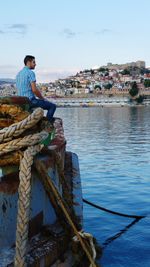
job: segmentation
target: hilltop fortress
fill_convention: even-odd
[[[125,69],[131,67],[145,68],[146,66],[145,61],[135,61],[137,62],[133,62],[122,64],[117,64],[107,63],[107,64],[106,66],[102,66],[102,68],[106,68],[110,70],[120,70]]]

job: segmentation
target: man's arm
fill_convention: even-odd
[[[31,87],[32,91],[38,98],[43,99],[44,99],[44,98],[41,93],[39,89],[37,89],[36,84],[35,82],[31,82]]]

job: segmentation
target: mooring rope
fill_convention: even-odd
[[[39,143],[49,136],[47,132],[43,131],[25,136],[21,138],[13,139],[15,137],[23,133],[25,130],[30,128],[36,124],[44,115],[44,111],[40,108],[37,108],[33,113],[23,120],[0,130],[0,142],[4,142],[0,144],[0,156],[10,152],[17,151],[23,148],[27,149],[22,153],[23,157],[20,162],[20,166],[19,179],[20,180],[18,192],[19,192],[18,207],[17,221],[16,238],[16,252],[14,262],[14,267],[25,267],[27,266],[25,258],[27,252],[28,230],[30,215],[30,205],[31,183],[31,167],[33,163],[33,157],[42,149],[44,145]]]
[[[79,234],[80,234],[82,238],[87,239],[89,240],[90,246],[92,250],[93,259],[95,262],[96,258],[96,251],[93,240],[93,236],[91,234],[84,232],[80,231]],[[75,242],[79,241],[76,235],[75,237],[74,235],[73,240]],[[92,267],[92,265],[91,263],[89,267]]]
[[[12,139],[12,137],[16,137],[23,133],[26,130],[32,127],[37,124],[38,121],[40,121],[44,114],[44,113],[43,109],[39,108],[37,108],[37,109],[33,111],[33,113],[28,116],[28,117],[17,123],[15,123],[11,125],[0,130],[0,143],[2,142],[6,142]]]
[[[30,128],[33,126],[43,117],[44,113],[42,109],[38,108],[30,115],[26,118],[21,121],[0,130],[0,156],[12,152],[17,151],[21,157],[20,164],[19,180],[20,180],[18,192],[19,193],[18,206],[17,222],[16,237],[16,252],[14,260],[14,267],[27,267],[26,259],[27,249],[28,236],[30,213],[30,208],[31,186],[31,167],[33,163],[33,159],[35,155],[41,151],[44,146],[45,145],[41,143],[48,137],[48,133],[44,131],[37,133],[14,139],[13,138],[18,136],[24,132],[25,130]],[[59,192],[47,174],[47,171],[43,164],[39,161],[37,167],[38,171],[43,170],[43,174],[47,179],[47,184],[52,190],[56,199],[66,218],[68,222],[72,228],[80,243],[82,248],[90,262],[90,267],[95,267],[97,266],[95,262],[96,252],[94,246],[92,237],[90,234],[82,232],[82,234],[78,231],[68,211],[67,203],[63,200]],[[87,238],[93,253],[90,252],[89,247],[83,238]],[[23,148],[27,149],[23,152],[18,151]],[[14,109],[11,109],[12,114]],[[7,162],[7,156],[6,158],[6,163]]]
[[[25,151],[24,153],[24,157],[22,159],[20,163],[20,170],[19,177],[20,181],[18,193],[19,193],[18,206],[17,222],[16,237],[16,252],[15,256],[14,265],[16,267],[23,267],[27,266],[26,261],[25,262],[27,252],[28,232],[29,226],[30,212],[30,208],[31,188],[31,167],[33,163],[33,158],[43,147],[43,145],[37,145],[28,147]]]
[[[36,161],[36,168],[38,171],[38,172],[42,174],[47,181],[47,184],[48,182],[50,189],[51,187],[53,194],[54,192],[55,197],[57,200],[69,224],[72,228],[80,243],[82,248],[86,255],[90,263],[90,267],[97,267],[96,263],[95,262],[95,255],[96,251],[95,250],[94,251],[92,246],[92,252],[93,250],[94,252],[92,256],[90,252],[86,245],[83,238],[82,237],[84,236],[84,239],[86,237],[90,239],[90,246],[91,244],[91,238],[86,232],[85,237],[83,231],[81,236],[81,232],[78,231],[72,219],[67,210],[66,204],[62,198],[59,192],[47,173],[46,169],[44,165],[41,161],[37,160]],[[95,245],[91,245],[93,246]]]
[[[83,198],[83,202],[91,206],[106,212],[116,215],[124,217],[139,219],[145,218],[147,216],[142,215],[144,216],[140,215],[131,215],[118,212],[107,209],[101,206],[95,204]]]

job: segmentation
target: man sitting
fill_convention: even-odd
[[[36,64],[35,59],[35,57],[30,55],[27,55],[24,59],[24,63],[25,65],[23,69],[17,74],[16,79],[16,86],[18,91],[18,95],[21,96],[25,96],[29,98],[31,103],[31,108],[38,107],[40,107],[48,111],[47,113],[47,117],[49,121],[52,121],[54,113],[56,109],[56,105],[44,99],[39,89],[37,89],[36,84],[36,80],[35,73],[31,70],[35,69]]]

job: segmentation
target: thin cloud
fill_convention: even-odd
[[[77,34],[77,33],[72,31],[71,29],[67,28],[65,28],[62,32],[63,35],[67,38],[72,38],[76,36]]]
[[[94,35],[92,34],[97,35],[108,35],[114,33],[111,29],[105,28],[104,28],[99,31],[93,31],[85,32],[87,31],[83,32],[77,32],[70,30],[72,29],[66,28],[60,33],[67,38],[74,38],[78,36],[79,34],[86,35],[88,34],[89,36],[89,34]]]
[[[114,32],[110,29],[105,28],[103,29],[102,29],[99,31],[94,32],[94,34],[99,35],[104,35],[113,33]]]
[[[16,24],[13,24],[8,27],[9,29],[12,33],[22,34],[22,35],[26,34],[27,30],[27,28],[28,28],[26,24],[20,24],[22,23],[18,24],[20,23]]]
[[[40,68],[36,68],[35,71],[37,83],[43,82],[47,82],[54,81],[60,78],[65,78],[71,75],[75,75],[79,70],[75,68],[71,69],[65,69],[67,70],[62,69]],[[6,64],[4,65],[0,65],[0,78],[15,78],[18,72],[24,66],[20,67],[17,67],[19,66]]]
[[[69,76],[77,73],[77,70],[76,69],[70,70],[65,70],[61,69],[63,70],[56,69],[52,70],[53,69],[37,69],[39,70],[35,71],[37,79],[37,82],[47,82],[54,81],[60,78],[65,78]]]
[[[0,65],[0,71],[4,69],[15,69],[17,67],[15,65],[11,65],[7,64],[9,65],[6,64],[4,65]]]
[[[0,65],[0,78],[15,78],[16,75],[18,71],[18,67],[14,65]]]
[[[112,33],[112,30],[108,29],[102,29],[101,32],[101,34],[107,34]]]
[[[28,29],[28,25],[27,24],[23,24],[20,23],[16,24],[6,25],[2,28],[4,29],[0,29],[0,34],[13,34],[22,35],[22,36],[26,34]]]

